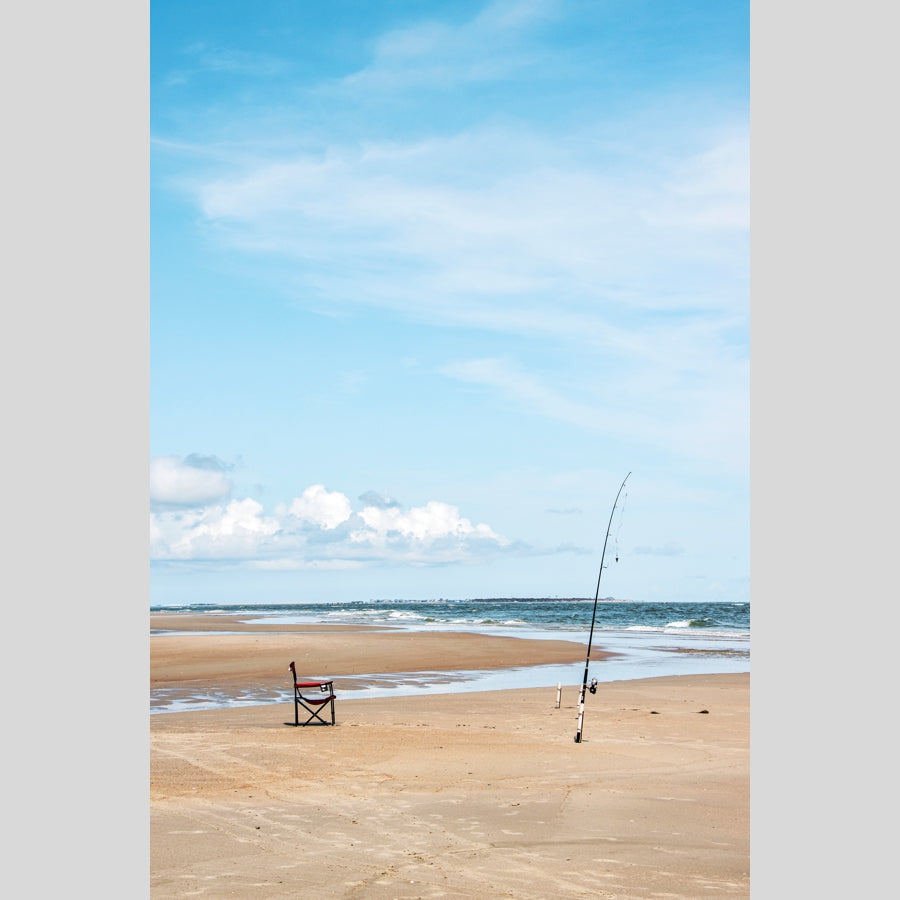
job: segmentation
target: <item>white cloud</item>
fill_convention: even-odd
[[[744,127],[724,132],[717,141],[701,151],[678,162],[674,165],[661,202],[656,209],[647,213],[649,220],[656,226],[670,225],[708,231],[747,231],[749,227],[749,143],[746,131]]]
[[[472,525],[471,521],[460,516],[457,507],[441,502],[431,501],[424,506],[404,511],[396,507],[367,506],[358,515],[366,527],[354,531],[351,536],[352,541],[383,545],[391,533],[424,544],[430,544],[442,538],[454,538],[464,541],[474,538],[490,540],[502,545],[510,543],[494,533],[490,527],[484,524]]]
[[[415,90],[425,87],[458,86],[466,82],[479,83],[501,79],[536,62],[535,49],[526,47],[527,28],[551,16],[557,3],[552,0],[494,0],[470,20],[457,24],[430,20],[386,33],[376,41],[372,63],[344,79],[335,87],[356,92]]]
[[[288,510],[289,515],[327,530],[333,529],[351,517],[351,505],[349,499],[343,494],[339,492],[328,492],[323,485],[313,485],[305,490],[300,498],[294,499]]]
[[[609,341],[614,318],[625,313],[690,310],[730,316],[745,312],[747,287],[748,177],[746,134],[730,130],[696,139],[696,148],[679,158],[660,153],[655,159],[626,142],[620,148],[603,147],[587,129],[560,142],[517,128],[486,127],[439,139],[331,147],[320,154],[259,165],[195,187],[207,222],[235,247],[252,252],[280,255],[299,264],[298,272],[319,298],[338,303],[368,303],[432,319],[535,334],[551,321],[554,335]],[[339,256],[341,267],[325,266]]]
[[[274,518],[264,516],[261,504],[249,498],[240,501],[235,500],[224,506],[216,505],[196,510],[159,512],[151,514],[151,558],[179,560],[206,559],[230,559],[251,557],[261,552],[268,538],[280,531],[280,523]]]
[[[150,465],[150,496],[152,502],[182,506],[203,505],[227,497],[232,489],[232,483],[225,473],[225,466],[212,458],[166,456],[153,459]]]
[[[151,559],[160,562],[228,561],[265,569],[337,569],[396,562],[424,565],[467,562],[492,557],[495,553],[521,550],[484,523],[475,524],[461,516],[456,506],[434,500],[420,507],[404,509],[395,501],[366,506],[354,514],[344,493],[327,491],[321,484],[311,486],[289,504],[280,504],[272,515],[266,515],[260,503],[248,498],[196,509],[155,511],[150,518]]]
[[[542,416],[567,422],[580,427],[592,429],[597,418],[597,407],[575,403],[562,394],[547,387],[534,375],[522,371],[502,360],[496,359],[480,359],[450,363],[442,369],[443,374],[471,383],[481,384],[495,388],[524,407]]]
[[[449,104],[465,103],[458,90],[470,80],[496,79],[528,64],[538,73],[557,72],[567,59],[543,25],[548,19],[581,15],[552,0],[495,0],[461,19],[460,11],[440,10],[439,17],[377,36],[369,63],[353,75],[317,86],[330,96],[313,104],[326,118],[298,131],[295,103],[281,115],[272,108],[247,125],[245,104],[233,118],[225,116],[227,140],[207,148],[220,176],[198,175],[190,188],[217,239],[254,254],[274,254],[294,263],[306,302],[318,309],[328,304],[368,303],[434,321],[606,343],[640,331],[646,322],[616,318],[636,311],[705,312],[723,329],[735,314],[746,319],[749,209],[749,139],[746,110],[739,99],[714,106],[699,86],[692,97],[664,84],[614,116],[599,102],[583,106],[571,97],[579,74],[568,70],[542,105],[554,106],[554,96],[567,113],[544,124],[522,118],[494,119],[480,106],[452,135],[436,124],[433,136],[383,140],[384,129],[362,118],[362,133],[346,134],[347,113],[372,100],[365,88],[390,86],[392,104],[419,86],[440,84],[452,89],[440,97]],[[211,67],[259,65],[260,61],[200,43],[188,50]],[[596,60],[579,56],[577,65],[590,65],[596,80]],[[231,148],[231,160],[222,158],[223,144]],[[545,54],[561,54],[549,66]]]
[[[201,42],[185,47],[182,53],[189,62],[188,67],[173,70],[166,74],[164,81],[167,86],[172,87],[187,83],[198,74],[213,72],[219,74],[227,74],[247,76],[254,78],[268,78],[286,75],[293,69],[293,65],[285,60],[270,56],[231,48],[211,45]]]
[[[508,360],[480,359],[457,361],[441,368],[442,374],[472,384],[481,385],[495,392],[498,402],[514,404],[521,411],[571,425],[589,433],[610,435],[665,447],[672,451],[741,471],[747,466],[749,447],[749,423],[747,366],[710,357],[698,364],[703,376],[674,362],[659,360],[636,371],[605,376],[601,384],[567,385],[566,391],[549,388],[538,375],[523,371]]]

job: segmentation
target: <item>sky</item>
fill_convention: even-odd
[[[746,601],[750,599],[749,356],[749,4],[668,0],[441,2],[150,2],[150,605],[501,597],[592,597],[598,595],[638,601]]]

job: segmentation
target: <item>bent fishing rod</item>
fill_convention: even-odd
[[[593,612],[587,650],[583,679],[578,706],[578,714],[577,729],[574,739],[575,743],[581,743],[582,736],[585,696],[587,685],[590,657],[599,593],[600,582],[604,565],[605,553],[615,511],[622,491],[631,472],[629,472],[623,481],[616,496],[611,513],[602,551],[600,569],[598,576],[593,608]]]

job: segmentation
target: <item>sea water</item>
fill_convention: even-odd
[[[353,697],[375,697],[560,685],[581,687],[587,663],[590,678],[602,682],[671,675],[750,672],[750,604],[746,602],[725,603],[695,602],[652,603],[580,598],[516,598],[456,599],[437,598],[425,600],[381,599],[340,603],[265,604],[153,606],[150,613],[173,612],[238,616],[247,622],[292,625],[314,624],[359,625],[416,631],[464,631],[537,640],[571,640],[585,644],[585,660],[576,663],[478,671],[442,671],[407,673],[371,673],[349,676],[332,673],[337,689],[352,692]],[[159,712],[290,701],[289,685],[283,692],[251,692],[241,695],[210,695],[174,700],[161,690],[151,692],[151,712]],[[588,644],[593,651],[611,651],[615,656],[602,659],[588,659]]]

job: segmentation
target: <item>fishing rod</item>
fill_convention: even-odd
[[[594,602],[592,619],[590,631],[583,679],[578,706],[578,716],[577,729],[574,739],[576,743],[581,742],[582,736],[585,696],[587,685],[590,657],[599,592],[600,582],[604,565],[605,553],[615,511],[622,491],[631,472],[629,472],[621,484],[612,509],[602,551],[600,569],[598,576]],[[592,683],[591,691],[595,690]]]

